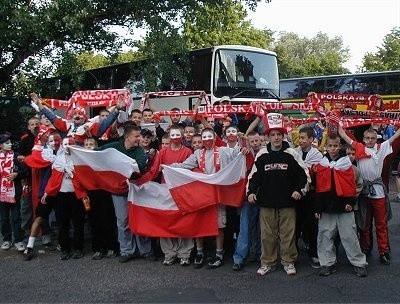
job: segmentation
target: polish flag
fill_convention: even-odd
[[[217,213],[217,209],[216,205],[210,206],[194,212],[186,213],[182,213],[174,201],[166,185],[153,182],[148,182],[140,186],[131,183],[128,196],[129,208],[129,226],[134,234],[152,237],[174,237],[187,238],[209,236],[214,236],[218,234]]]
[[[74,174],[83,187],[88,190],[94,190],[101,189],[116,194],[120,194],[127,193],[129,189],[129,179],[133,172],[140,172],[136,161],[113,148],[106,149],[101,151],[95,151],[78,147],[79,146],[71,146],[69,147],[74,166]]]
[[[208,175],[201,173],[195,172],[185,169],[164,166],[163,172],[166,184],[169,188],[170,192],[180,211],[184,213],[196,211],[209,206],[219,203],[232,206],[239,207],[244,200],[246,181],[246,164],[244,154],[240,154],[225,167],[216,173]]]

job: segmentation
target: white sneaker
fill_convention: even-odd
[[[1,249],[3,250],[7,250],[11,248],[12,247],[12,243],[9,241],[4,241],[2,245],[1,244]]]
[[[275,270],[275,266],[261,266],[257,271],[257,275],[263,276],[274,271]]]
[[[18,242],[14,244],[15,248],[19,251],[17,252],[23,252],[25,249],[25,244],[22,242]]]
[[[284,266],[284,270],[286,271],[287,275],[295,275],[296,273],[296,269],[294,265],[295,264],[289,264]]]

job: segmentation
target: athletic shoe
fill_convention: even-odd
[[[243,270],[242,269],[244,265],[243,263],[234,263],[232,267],[232,270],[237,271]]]
[[[113,258],[117,257],[117,252],[113,250],[108,250],[106,256],[108,258]]]
[[[389,265],[390,264],[390,260],[391,258],[389,253],[387,252],[381,255],[380,256],[380,262],[385,265]]]
[[[312,268],[317,269],[321,268],[321,266],[319,262],[319,259],[316,257],[311,257],[310,260],[310,264]]]
[[[176,260],[176,258],[175,257],[171,257],[169,258],[165,258],[163,262],[163,265],[166,266],[170,266],[174,264]]]
[[[71,255],[72,259],[79,259],[83,257],[84,256],[83,251],[78,249],[79,250],[75,250],[72,255],[72,257]]]
[[[101,260],[103,257],[103,253],[98,251],[96,252],[92,255],[92,259],[95,260]]]
[[[61,251],[60,258],[62,260],[68,260],[70,257],[70,252],[68,251]]]
[[[9,241],[4,241],[2,245],[1,244],[1,249],[4,250],[8,250],[12,247],[12,243]]]
[[[367,269],[366,267],[362,267],[354,266],[353,268],[355,272],[358,277],[366,277],[368,276]]]
[[[26,261],[30,261],[34,256],[34,249],[32,248],[27,247],[23,253],[24,259]]]
[[[286,271],[287,275],[296,275],[297,271],[296,273],[296,269],[293,263],[291,263],[289,264],[284,266],[284,270]]]
[[[216,256],[208,262],[208,266],[211,268],[217,268],[223,265],[224,263],[223,259],[222,259],[218,256]]]
[[[128,255],[124,254],[126,255],[121,255],[118,260],[120,264],[121,263],[125,263],[132,259],[132,256],[130,255]]]
[[[257,275],[263,276],[274,271],[275,271],[276,267],[274,266],[261,266],[257,271]]]
[[[337,269],[336,270],[336,265],[334,264],[335,265],[327,266],[322,266],[320,272],[319,271],[319,276],[328,276],[334,273],[336,273]]]
[[[42,244],[45,246],[50,246],[52,241],[51,242],[51,238],[50,235],[42,235],[41,241],[42,239]]]
[[[197,268],[201,268],[204,264],[204,255],[197,254],[194,260],[194,268],[199,269]]]
[[[23,252],[25,249],[25,244],[22,242],[18,242],[14,244],[15,248],[19,251],[17,252]]]
[[[190,261],[189,258],[181,258],[180,261],[180,265],[183,266],[188,266],[190,265]]]
[[[153,252],[149,252],[149,253],[144,254],[143,253],[142,258],[144,258],[148,261],[156,261],[157,259]]]

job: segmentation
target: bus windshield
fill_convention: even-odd
[[[255,52],[246,50],[218,49],[215,54],[215,62],[213,78],[214,86],[213,94],[218,98],[225,95],[233,97],[248,98],[275,98],[279,93],[279,79],[276,56],[268,53]]]

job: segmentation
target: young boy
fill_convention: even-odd
[[[3,237],[3,242],[0,249],[7,250],[12,247],[12,235],[14,238],[14,245],[19,252],[25,251],[25,246],[23,242],[23,235],[21,232],[21,226],[20,203],[22,191],[22,185],[21,180],[27,176],[27,168],[19,162],[17,158],[19,155],[12,150],[11,134],[7,132],[7,133],[0,134],[0,187],[0,211],[1,233]]]
[[[89,212],[88,212],[92,238],[92,249],[94,253],[91,258],[94,260],[101,260],[103,257],[112,258],[116,257],[118,252],[117,228],[115,212],[111,195],[109,192],[102,190],[90,190],[88,193],[91,207]],[[84,141],[84,148],[92,150],[98,147],[97,142],[95,138],[86,138]]]
[[[319,273],[320,276],[328,276],[336,272],[336,266],[337,260],[335,244],[334,244],[336,233],[338,232],[347,256],[354,269],[357,276],[362,277],[367,276],[367,264],[365,255],[361,251],[360,245],[357,236],[354,213],[354,209],[357,193],[357,189],[355,173],[353,166],[349,158],[344,152],[340,152],[341,145],[340,138],[337,134],[331,134],[327,136],[326,147],[326,153],[320,164],[315,165],[314,169],[316,173],[316,210],[315,217],[319,220],[318,245],[318,256],[320,264],[322,267]]]
[[[160,149],[164,148],[170,145],[170,141],[169,134],[167,133],[165,134],[164,134],[161,140],[161,145]]]
[[[255,204],[252,204],[245,200],[240,211],[240,227],[233,259],[234,263],[232,267],[233,271],[240,271],[244,266],[245,261],[251,253],[258,260],[261,254],[260,233],[259,206]],[[261,147],[260,135],[254,131],[250,131],[247,136],[247,140],[250,153],[246,155],[246,166],[249,172],[253,165],[255,158]]]
[[[296,238],[295,233],[296,214],[295,205],[307,191],[309,182],[309,173],[305,164],[294,149],[290,148],[288,143],[283,141],[283,136],[287,132],[283,122],[283,115],[278,113],[268,113],[266,121],[266,133],[270,142],[267,146],[258,153],[248,180],[247,190],[248,202],[259,204],[260,208],[261,247],[261,265],[256,274],[263,276],[275,270],[278,257],[278,248],[280,248],[281,256],[281,262],[287,275],[296,275],[295,264],[298,254],[295,242]]]
[[[193,134],[192,141],[191,145],[192,151],[195,151],[202,148],[202,142],[201,135],[199,134],[195,134],[194,136]]]
[[[297,241],[301,236],[305,244],[308,244],[308,255],[310,259],[310,265],[314,268],[320,268],[317,251],[318,220],[315,217],[314,203],[315,197],[315,175],[311,169],[312,166],[317,164],[322,160],[323,156],[321,152],[316,148],[312,146],[312,144],[315,138],[315,133],[313,127],[304,127],[299,130],[299,136],[298,140],[299,146],[295,150],[301,157],[307,166],[311,177],[311,182],[309,190],[296,205],[296,211],[297,215],[296,222],[296,230]]]
[[[195,127],[190,125],[191,126],[186,125],[184,129],[184,134],[183,145],[186,147],[190,148],[191,146],[192,138],[195,133]]]
[[[359,200],[365,200],[367,205],[367,209],[365,225],[361,238],[361,248],[364,253],[368,252],[371,246],[370,231],[370,219],[374,219],[378,249],[380,257],[380,262],[385,265],[390,265],[390,253],[388,230],[388,222],[390,214],[390,204],[387,191],[381,178],[382,174],[384,159],[393,151],[392,144],[400,135],[400,127],[393,136],[379,145],[377,143],[377,132],[373,129],[367,129],[364,133],[364,144],[354,141],[349,137],[340,125],[338,129],[339,134],[345,141],[356,149],[356,154],[357,166],[360,170],[364,183],[364,188]]]
[[[215,147],[216,135],[213,129],[209,128],[205,128],[201,133],[203,145],[202,149],[197,150],[187,159],[183,163],[173,164],[173,166],[191,170],[194,169],[200,169],[202,173],[209,174],[216,173],[219,169],[224,167],[238,155],[241,150],[240,147],[231,148],[223,147]],[[225,205],[221,204],[218,204],[218,223],[219,233],[216,237],[216,256],[207,264],[211,268],[218,268],[224,264],[223,256],[224,252],[223,248],[224,240],[224,229],[226,226],[226,212]],[[200,268],[204,265],[203,238],[196,238],[197,254],[194,263],[194,268]]]
[[[183,135],[182,128],[178,125],[171,125],[169,132],[169,136],[171,143],[170,145],[162,149],[157,155],[151,167],[148,172],[138,179],[137,184],[141,184],[148,181],[153,180],[158,176],[162,165],[169,165],[173,163],[180,163],[187,159],[192,153],[191,149],[185,147],[182,143]],[[189,257],[194,245],[193,243],[193,239],[189,238],[180,238],[160,237],[160,245],[165,257],[163,265],[170,266],[174,264],[179,258],[181,267],[190,265]],[[164,182],[163,178],[161,182]]]

